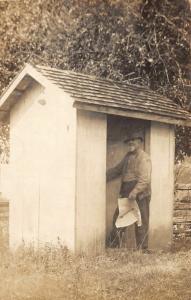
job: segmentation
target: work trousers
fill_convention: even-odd
[[[138,196],[136,200],[140,210],[142,222],[142,226],[137,226],[137,224],[135,224],[135,231],[136,245],[137,249],[147,249],[148,247],[148,241],[149,219],[149,210],[150,198],[151,197],[147,196],[140,199]],[[107,244],[108,246],[113,247],[120,247],[122,241],[121,240],[124,235],[125,232],[127,227],[120,228],[116,228],[115,223],[119,213],[118,207],[117,207],[114,214],[113,219],[113,227],[108,239]],[[135,185],[131,182],[130,184],[126,184],[122,186],[120,193],[120,197],[128,197],[129,194]]]
[[[142,222],[142,226],[137,226],[137,224],[135,224],[135,229],[136,245],[138,249],[147,249],[148,247],[148,240],[149,222],[149,209],[150,197],[145,197],[142,199],[137,199],[137,203],[139,207],[141,215]]]

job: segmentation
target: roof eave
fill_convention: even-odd
[[[0,99],[0,121],[1,121],[5,118],[9,111],[11,106],[30,84],[34,80],[40,84],[44,87],[45,87],[49,84],[51,84],[49,80],[45,78],[45,77],[29,64],[26,64],[24,67],[16,77],[12,80],[10,84],[7,88],[2,95]]]
[[[106,106],[94,105],[80,102],[76,101],[73,105],[78,109],[87,110],[102,113],[114,115],[117,115],[132,118],[141,119],[147,121],[152,121],[164,123],[174,125],[184,126],[191,127],[191,119],[189,120],[178,119],[170,117],[156,115],[151,113],[136,112],[136,111],[122,109],[114,108]]]
[[[33,79],[39,83],[44,87],[50,86],[55,87],[57,86],[48,79],[41,73],[29,64],[26,64],[23,69],[11,83],[1,97],[0,102],[0,120],[2,120],[7,114],[11,106],[18,98],[22,93],[27,87]],[[116,108],[102,105],[90,104],[80,101],[76,101],[74,106],[80,109],[99,112],[108,114],[112,114],[134,118],[165,123],[175,125],[179,125],[184,126],[191,127],[191,118],[182,117],[179,118],[164,116],[148,112],[144,112],[136,111],[129,109]],[[59,87],[56,88],[60,89]]]

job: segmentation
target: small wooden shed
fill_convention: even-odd
[[[150,154],[152,162],[152,190],[150,226],[150,248],[165,248],[170,245],[172,238],[172,223],[174,192],[174,152],[175,148],[174,125],[178,124],[187,126],[191,125],[191,115],[179,107],[172,101],[143,87],[101,79],[78,73],[54,69],[47,67],[26,65],[7,89],[0,99],[0,120],[10,117],[10,160],[6,184],[2,191],[10,200],[9,234],[11,247],[15,247],[23,242],[36,244],[49,242],[57,243],[58,239],[74,251],[89,251],[105,247],[105,240],[108,233],[111,228],[113,212],[117,203],[117,195],[119,190],[120,178],[106,185],[106,169],[119,161],[126,151],[123,138],[129,131],[142,129],[145,137],[144,147]]]

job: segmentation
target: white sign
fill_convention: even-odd
[[[141,218],[140,210],[136,201],[131,201],[127,198],[119,198],[118,201],[119,215],[117,219],[115,224],[117,228],[130,226],[136,222],[137,222],[137,225],[140,226],[142,225]]]

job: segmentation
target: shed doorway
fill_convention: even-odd
[[[127,145],[123,142],[125,137],[128,133],[137,131],[141,132],[144,139],[143,147],[147,152],[147,133],[150,126],[150,122],[137,119],[111,115],[108,115],[107,120],[107,161],[106,165],[107,169],[111,168],[121,161],[127,152]],[[121,181],[121,178],[119,177],[107,183],[106,192],[106,237],[107,239],[112,229],[113,215],[117,206],[117,201],[119,193]],[[130,248],[135,248],[135,242],[134,225],[128,227],[121,247]]]

